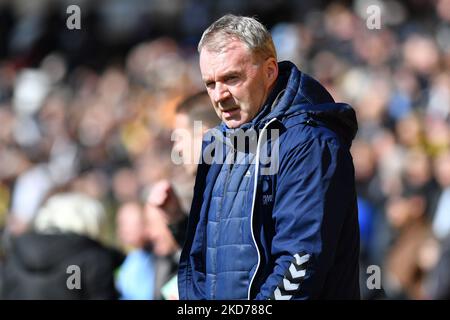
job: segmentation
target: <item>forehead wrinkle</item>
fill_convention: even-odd
[[[224,76],[230,73],[241,73],[244,65],[251,60],[252,56],[251,54],[244,54],[249,52],[241,51],[231,57],[219,58],[233,50],[237,50],[243,47],[248,50],[245,45],[239,42],[240,43],[232,43],[225,47],[225,49],[220,51],[213,50],[209,50],[206,48],[203,49],[200,57],[201,61],[205,54],[210,57],[213,57],[214,62],[209,62],[209,66],[205,66],[206,73],[203,78],[204,82],[211,80],[220,79]],[[212,72],[214,73],[212,78],[209,77],[208,72]],[[214,65],[218,65],[215,68]]]

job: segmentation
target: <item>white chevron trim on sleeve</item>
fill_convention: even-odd
[[[310,260],[310,254],[304,253],[298,253],[294,255],[295,260],[291,262],[287,272],[281,282],[275,290],[272,296],[275,300],[290,300],[299,290],[302,281],[306,274],[306,267],[305,263]],[[282,293],[281,289],[283,289],[284,295]],[[297,270],[300,266],[301,270]],[[292,293],[291,295],[287,293]]]
[[[306,255],[300,256],[298,253],[294,255],[294,256],[296,260],[297,265],[299,266],[303,264],[309,260],[310,256],[309,254],[304,254]]]
[[[282,295],[280,289],[277,287],[274,293],[274,296],[275,300],[290,300],[292,297],[292,295]]]
[[[289,279],[284,278],[283,281],[284,289],[287,291],[295,291],[299,288],[300,284],[298,283],[293,283],[288,280]]]
[[[293,279],[298,279],[296,278],[304,277],[306,273],[306,270],[301,270],[297,271],[294,265],[295,264],[291,264],[289,268],[289,270]]]

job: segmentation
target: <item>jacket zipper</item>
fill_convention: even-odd
[[[258,259],[257,266],[250,282],[248,290],[248,301],[251,297],[251,289],[256,275],[260,266],[261,258],[260,252],[254,235],[253,226],[253,220],[254,210],[256,199],[256,195],[258,183],[259,168],[259,164],[260,150],[261,146],[260,144],[261,140],[259,137],[258,139],[256,154],[255,159],[254,184],[252,204],[250,219],[250,223],[252,239],[254,243],[257,253]],[[260,138],[263,134],[271,123],[277,120],[277,118],[273,118],[268,122],[266,124],[261,131],[259,136]]]

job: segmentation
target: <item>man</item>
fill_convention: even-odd
[[[179,257],[179,245],[166,224],[166,220],[162,212],[155,210],[149,210],[147,207],[144,213],[145,235],[147,241],[146,246],[153,256],[154,278],[154,292],[153,299],[157,300],[164,299],[170,298],[164,294],[163,289],[167,282],[177,274],[177,270]]]
[[[172,157],[177,163],[181,164],[188,178],[194,180],[196,175],[198,159],[200,158],[202,139],[205,132],[209,129],[217,126],[219,120],[211,106],[210,100],[206,91],[203,91],[189,96],[179,103],[176,109],[174,125],[174,130],[172,136],[174,140],[172,151]],[[150,192],[146,206],[146,214],[148,217],[157,216],[163,216],[170,228],[172,235],[165,237],[174,238],[180,247],[183,245],[185,240],[188,219],[188,215],[183,209],[181,197],[176,193],[171,183],[167,180],[161,180],[154,185]],[[175,293],[172,293],[172,281],[167,282],[162,289],[166,295],[166,299],[178,299],[177,281],[173,280]],[[192,195],[188,194],[184,198],[188,198],[189,204],[192,200]],[[159,226],[153,230],[164,229],[165,226]]]
[[[117,211],[116,220],[116,227],[118,239],[122,247],[126,253],[126,258],[118,270],[116,278],[116,286],[120,294],[120,299],[125,300],[152,300],[155,295],[155,278],[154,257],[151,251],[146,246],[147,243],[145,235],[146,224],[145,219],[141,205],[138,202],[130,201],[120,205]]]
[[[223,149],[211,146],[221,139],[218,134],[205,139],[202,155],[203,161],[198,168],[185,245],[182,252],[178,277],[180,299],[359,299],[358,269],[359,235],[353,165],[349,149],[357,130],[355,113],[348,105],[335,102],[328,92],[315,80],[300,71],[290,62],[277,63],[275,49],[270,35],[263,25],[251,18],[227,15],[214,22],[204,33],[199,44],[201,74],[214,108],[222,123],[218,129],[222,133]],[[236,148],[230,137],[254,130],[258,135],[257,148]],[[277,170],[264,170],[261,155],[264,145],[279,146],[272,154],[278,161]],[[252,160],[235,163],[219,161],[224,150],[223,158]],[[213,153],[215,161],[208,161]],[[261,139],[273,132],[268,139]]]
[[[202,91],[187,97],[178,104],[175,112],[174,127],[172,135],[174,142],[172,149],[172,157],[177,162],[183,166],[184,172],[193,183],[197,170],[197,165],[200,158],[201,148],[203,135],[210,129],[218,125],[220,121],[211,107],[211,103],[208,95],[206,91]],[[166,218],[170,228],[178,244],[182,246],[184,242],[187,225],[188,215],[182,207],[182,200],[175,192],[171,183],[167,180],[161,180],[154,185],[149,195],[147,203],[147,211],[160,211]],[[187,194],[189,204],[192,200],[192,194]]]

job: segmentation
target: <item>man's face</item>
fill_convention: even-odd
[[[161,209],[154,207],[149,207],[145,213],[145,224],[144,224],[146,236],[151,246],[153,253],[158,256],[166,256],[174,253],[179,247],[168,226],[167,221]]]
[[[133,248],[139,248],[143,245],[145,241],[144,237],[143,220],[141,209],[137,204],[132,203],[128,203],[121,206],[118,211],[117,218],[117,231],[119,239],[123,245],[132,247]]]
[[[262,59],[251,53],[244,43],[237,40],[232,40],[227,47],[219,52],[208,50],[205,46],[200,53],[200,67],[203,80],[216,112],[221,120],[230,128],[236,128],[250,121],[256,116],[266,99],[275,81],[278,74],[278,66],[275,58]]]

